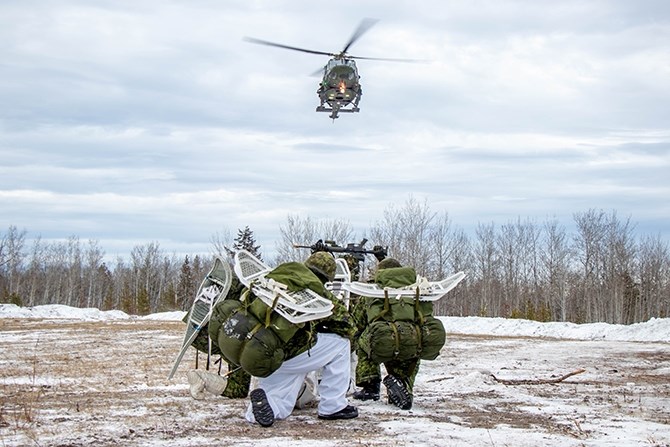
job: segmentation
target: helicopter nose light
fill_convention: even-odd
[[[346,89],[346,83],[344,81],[340,81],[338,88],[340,93],[344,93]]]

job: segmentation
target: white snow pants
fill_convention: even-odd
[[[349,405],[346,396],[350,382],[350,341],[338,335],[327,333],[319,333],[316,344],[310,349],[286,361],[273,373],[267,377],[258,379],[258,387],[263,389],[276,419],[284,419],[290,415],[295,405],[297,397],[307,374],[312,371],[323,369],[320,383],[318,387],[320,398],[318,406],[318,414],[327,415],[335,413]],[[244,417],[251,422],[255,421],[250,403]]]

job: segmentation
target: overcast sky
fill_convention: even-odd
[[[209,253],[212,235],[250,226],[265,252],[272,250],[288,214],[350,221],[360,239],[391,203],[402,204],[410,197],[427,202],[432,211],[448,213],[454,225],[471,230],[478,222],[504,224],[521,217],[543,221],[555,217],[569,227],[575,213],[599,208],[637,223],[637,232],[670,236],[670,2],[665,0],[459,1],[448,0],[315,2],[310,0],[131,1],[109,0],[26,0],[0,3],[0,235],[11,225],[28,231],[28,238],[97,240],[108,255],[127,256],[135,245],[157,241],[165,252]],[[346,114],[333,123],[325,113],[316,113],[318,78],[309,76],[328,61],[326,57],[247,43],[244,35],[321,51],[338,52],[364,17],[380,19],[349,51],[354,56],[424,59],[429,63],[413,64],[358,60],[364,94],[357,114]]]

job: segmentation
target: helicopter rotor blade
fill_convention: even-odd
[[[313,77],[319,77],[324,76],[324,72],[325,68],[323,67],[322,67],[317,70],[311,73],[310,76]]]
[[[244,40],[251,43],[259,44],[287,49],[297,51],[313,54],[331,56],[333,57],[337,55],[332,53],[312,50],[281,44],[250,37],[244,37],[243,41]]]
[[[352,44],[357,40],[367,31],[375,24],[378,22],[378,19],[366,18],[361,21],[361,22],[349,40],[344,47],[340,54],[340,55],[344,55]]]
[[[353,56],[347,55],[347,59],[369,60],[384,61],[396,62],[411,63],[426,63],[431,62],[428,60],[413,59],[395,58],[385,58],[371,57]]]

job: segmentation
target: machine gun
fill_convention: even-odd
[[[366,254],[373,254],[379,262],[387,256],[387,248],[379,246],[375,246],[371,251],[364,248],[364,246],[368,240],[364,238],[359,244],[354,243],[350,243],[345,247],[338,246],[334,241],[326,240],[325,242],[321,239],[311,246],[294,244],[293,248],[309,248],[314,253],[321,251],[331,253],[342,253],[349,254],[359,262],[364,262]]]

